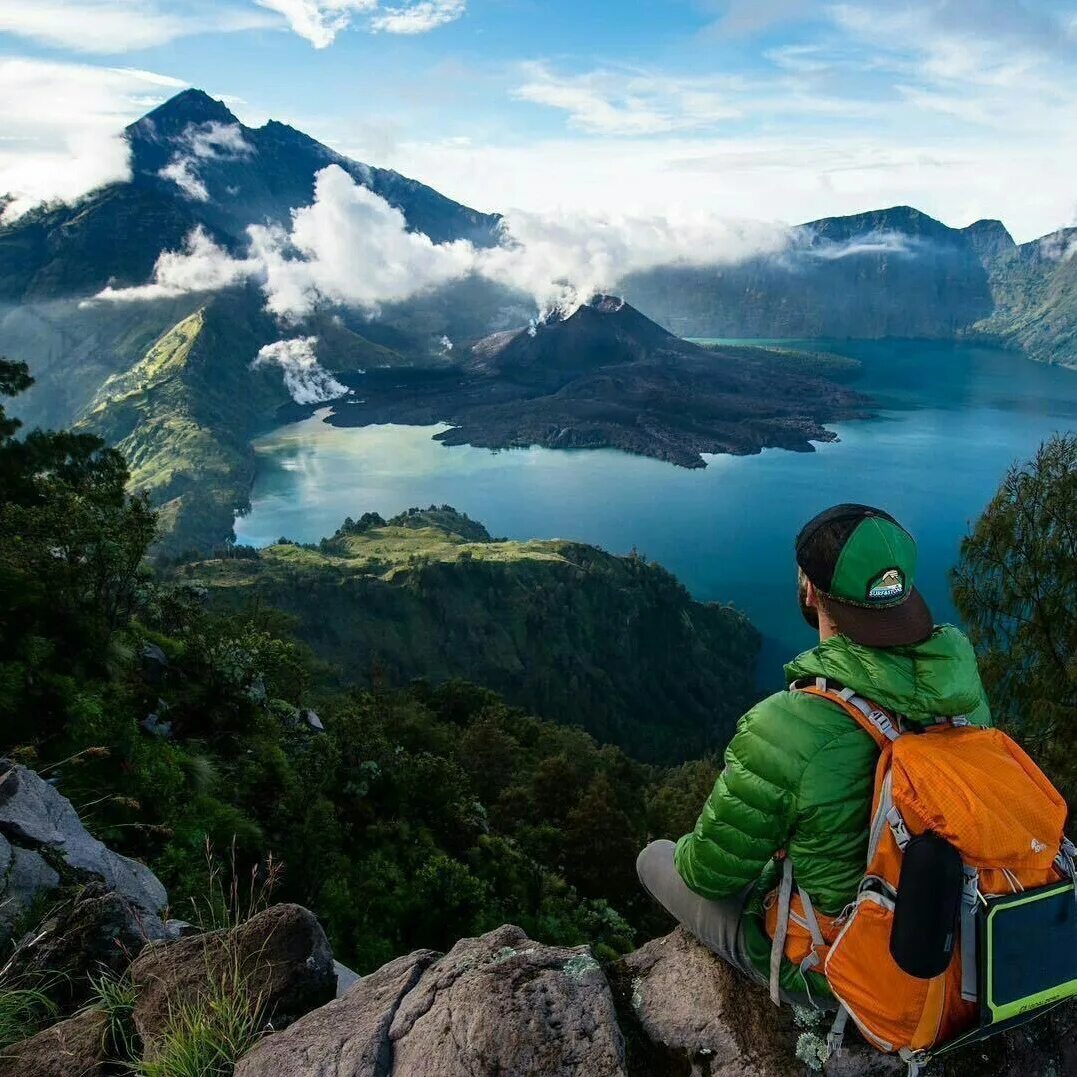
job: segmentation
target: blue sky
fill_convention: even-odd
[[[398,169],[482,209],[519,208],[546,213],[709,214],[790,221],[909,202],[955,225],[999,215],[1022,240],[1074,222],[1077,190],[1077,2],[1038,0],[918,0],[912,3],[803,3],[792,0],[667,0],[663,2],[527,0],[0,0],[0,189],[66,198],[124,171],[123,147],[112,136],[117,129],[186,84],[225,98],[245,124],[283,119],[361,160]]]

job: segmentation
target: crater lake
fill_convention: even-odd
[[[947,581],[962,541],[1013,463],[1029,458],[1050,433],[1077,428],[1077,370],[1040,364],[993,348],[921,341],[797,342],[807,350],[827,350],[859,359],[864,367],[851,386],[874,398],[875,418],[828,425],[841,439],[805,454],[770,448],[755,456],[707,456],[707,469],[691,470],[613,450],[486,449],[442,445],[431,437],[445,427],[380,426],[341,428],[323,422],[326,411],[271,431],[254,442],[259,462],[249,512],[236,520],[237,542],[263,547],[281,537],[312,543],[336,530],[345,517],[375,511],[387,517],[414,505],[449,504],[485,524],[494,536],[511,538],[554,537],[593,543],[618,554],[634,550],[674,572],[698,599],[731,603],[747,613],[765,637],[759,681],[766,688],[781,686],[781,663],[814,642],[797,609],[793,539],[803,521],[832,503],[854,501],[884,506],[916,535],[920,551],[918,583],[939,622],[957,620]]]

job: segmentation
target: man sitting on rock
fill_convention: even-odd
[[[769,696],[743,716],[725,754],[725,765],[692,833],[677,841],[654,841],[638,856],[637,871],[646,890],[709,949],[783,1001],[836,1008],[821,968],[789,961],[794,934],[810,950],[803,924],[812,911],[826,924],[852,902],[865,871],[877,749],[871,737],[832,701],[792,688],[819,684],[852,692],[914,723],[963,714],[972,724],[991,724],[971,644],[954,626],[935,627],[926,603],[914,586],[916,547],[913,539],[886,511],[847,503],[821,513],[804,526],[796,540],[800,607],[808,623],[819,631],[819,645],[795,658],[785,669],[788,689]],[[794,877],[813,909],[795,908],[788,946],[774,956],[766,922],[775,923],[774,897],[783,857],[791,859]]]

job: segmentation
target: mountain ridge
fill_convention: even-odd
[[[145,283],[163,250],[178,249],[194,226],[202,226],[215,241],[235,251],[244,245],[250,224],[289,223],[291,210],[312,201],[315,172],[334,163],[403,213],[410,227],[428,234],[436,243],[462,238],[483,246],[496,242],[500,216],[470,209],[410,177],[352,160],[299,131],[273,120],[259,128],[245,127],[223,103],[198,90],[186,90],[128,126],[123,133],[131,153],[131,178],[102,186],[70,204],[42,204],[8,223],[0,222],[0,300],[17,301],[91,296],[108,285],[131,286]]]
[[[266,603],[296,618],[296,633],[324,660],[342,668],[346,680],[361,681],[378,668],[396,684],[419,676],[436,683],[463,676],[503,692],[511,702],[562,723],[581,726],[599,739],[632,750],[642,761],[679,760],[716,748],[754,692],[754,669],[761,638],[745,617],[730,607],[695,601],[670,572],[639,557],[618,557],[594,546],[559,539],[518,541],[491,538],[481,525],[446,505],[384,519],[374,513],[345,524],[319,545],[275,544],[251,556],[204,561],[181,568],[183,581],[206,588],[210,602],[224,610],[239,610],[254,602]]]

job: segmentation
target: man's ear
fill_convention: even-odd
[[[815,586],[807,576],[803,574],[805,603],[809,608],[818,608],[817,594]]]

